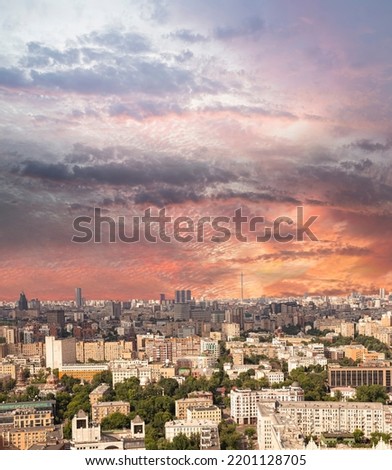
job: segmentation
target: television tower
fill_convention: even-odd
[[[243,292],[243,272],[241,272],[241,302],[242,304],[244,299]]]

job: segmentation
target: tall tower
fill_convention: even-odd
[[[175,293],[175,303],[190,303],[192,300],[191,290],[176,290]]]
[[[75,300],[77,308],[81,308],[83,303],[82,300],[82,289],[78,287],[76,288],[75,289]]]
[[[24,292],[23,291],[20,293],[20,297],[18,303],[18,308],[21,312],[22,311],[28,310],[28,304],[27,299]]]
[[[243,272],[241,272],[241,302],[242,304],[244,299],[243,290]]]

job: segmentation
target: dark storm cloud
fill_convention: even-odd
[[[37,161],[32,160],[28,160],[24,162],[24,166],[20,173],[23,176],[46,179],[57,181],[64,181],[72,179],[72,173],[66,165],[62,163],[48,163]],[[14,172],[18,172],[17,168]]]
[[[340,164],[344,169],[349,170],[359,171],[360,172],[368,169],[373,166],[373,162],[368,159],[364,159],[358,162],[352,161],[342,161]]]
[[[228,190],[219,193],[212,198],[219,199],[232,199],[237,198],[246,200],[254,202],[264,201],[285,203],[296,204],[301,204],[301,201],[291,196],[287,195],[283,195],[273,191],[271,188],[268,192],[259,192],[243,191],[245,192]]]
[[[263,20],[259,17],[256,16],[254,17],[244,19],[240,26],[221,26],[214,29],[214,38],[224,40],[228,39],[228,40],[240,37],[248,36],[253,37],[251,36],[257,37],[265,31],[265,25]]]
[[[25,161],[22,166],[13,171],[23,176],[61,181],[75,181],[87,183],[97,183],[118,186],[129,186],[150,185],[156,183],[160,183],[178,186],[195,183],[202,184],[225,183],[236,180],[237,176],[231,172],[208,163],[194,160],[179,160],[175,158],[167,158],[160,160],[153,157],[147,160],[129,159],[123,163],[110,162],[97,165],[71,165],[63,163],[48,163],[30,160]]]
[[[174,32],[170,33],[169,37],[176,39],[178,39],[188,43],[195,43],[204,42],[208,40],[208,37],[205,36],[188,29],[181,29]]]
[[[165,187],[149,191],[142,190],[137,192],[134,198],[134,202],[137,204],[151,204],[155,206],[160,207],[171,204],[181,204],[187,202],[197,202],[203,199],[202,195],[190,189],[176,188],[169,187]]]
[[[275,261],[280,260],[287,261],[299,259],[315,258],[326,257],[335,255],[340,256],[358,256],[356,257],[368,256],[372,254],[372,252],[369,248],[349,245],[341,247],[335,247],[321,248],[314,250],[282,250],[272,253],[267,253],[254,257],[238,258],[230,259],[231,262],[238,263],[251,263],[259,261]]]
[[[367,160],[358,163],[350,162],[343,162],[339,165],[305,165],[296,169],[294,180],[291,175],[287,177],[289,181],[293,181],[298,187],[307,185],[313,187],[325,198],[325,202],[336,205],[350,206],[354,208],[360,205],[377,208],[388,202],[392,202],[392,186],[388,179],[388,168],[377,167],[377,171]],[[368,174],[365,172],[371,168],[372,172]],[[382,178],[377,172],[386,176]]]
[[[385,144],[366,139],[362,139],[355,142],[351,144],[352,147],[357,148],[369,153],[382,152],[389,151],[392,147],[392,140],[388,140]]]

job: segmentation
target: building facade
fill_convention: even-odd
[[[257,417],[257,405],[261,402],[273,402],[277,401],[282,402],[297,402],[304,401],[304,392],[301,387],[291,386],[278,389],[244,390],[238,389],[230,391],[230,400],[231,418],[238,424],[255,424]]]

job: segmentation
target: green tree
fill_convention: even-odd
[[[112,372],[110,371],[102,371],[101,373],[95,374],[92,380],[91,384],[93,388],[94,388],[100,385],[100,384],[105,383],[112,387]]]
[[[26,395],[27,401],[30,401],[36,399],[39,395],[40,391],[39,388],[33,385],[29,385],[26,389]]]
[[[360,429],[355,429],[353,433],[354,439],[356,444],[362,443],[364,436],[364,432]]]
[[[101,422],[101,426],[102,430],[111,430],[118,429],[129,428],[130,424],[129,416],[127,416],[121,413],[117,412],[115,412],[105,417]]]
[[[244,432],[246,436],[250,439],[251,439],[256,435],[256,431],[255,428],[246,428]]]
[[[305,396],[305,400],[310,401],[314,401],[325,400],[327,396],[327,372],[320,366],[311,366],[307,368],[300,367],[291,371],[289,378],[283,385],[289,385],[296,380],[304,390]]]
[[[89,414],[91,407],[89,398],[89,394],[92,389],[90,385],[75,385],[73,388],[74,395],[73,395],[71,400],[68,405],[65,414],[64,412],[64,417],[70,419],[80,410],[82,410]]]
[[[142,397],[142,388],[140,385],[140,381],[136,377],[132,377],[120,383],[117,383],[115,386],[116,399],[119,400],[129,401],[130,400],[140,400]]]
[[[162,378],[158,383],[159,387],[163,388],[164,394],[164,395],[169,396],[174,396],[176,391],[179,387],[177,380],[170,378]]]
[[[76,384],[80,384],[80,379],[78,379],[65,375],[61,378],[60,383],[65,389],[68,393],[71,393],[73,389],[73,388]]]
[[[373,385],[364,385],[357,387],[356,392],[355,401],[364,402],[380,402],[385,404],[389,398],[387,393],[386,388],[380,385],[375,384]]]
[[[222,450],[233,450],[240,449],[241,443],[241,435],[236,429],[235,423],[230,423],[223,421],[219,425],[219,432],[221,447]]]
[[[388,433],[374,432],[372,434],[371,432],[370,440],[372,445],[377,445],[380,440],[382,439],[385,443],[389,443],[391,439],[391,434]]]

